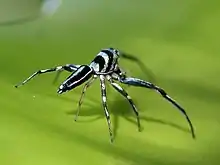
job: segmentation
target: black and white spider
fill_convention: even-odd
[[[138,130],[140,131],[141,129],[138,111],[132,99],[128,94],[117,82],[133,86],[139,87],[143,87],[154,90],[161,94],[164,98],[170,102],[180,110],[185,116],[189,124],[193,138],[195,138],[194,128],[187,114],[183,108],[175,101],[169,96],[167,94],[163,89],[147,81],[132,77],[127,77],[125,72],[119,67],[118,58],[125,58],[136,61],[136,58],[128,54],[113,48],[108,48],[106,49],[102,49],[91,62],[89,65],[77,65],[69,64],[62,66],[58,66],[53,68],[40,70],[33,74],[28,78],[21,83],[16,85],[16,88],[26,83],[37,75],[50,72],[59,71],[64,71],[72,72],[62,84],[58,87],[57,93],[61,94],[71,90],[86,82],[83,88],[81,96],[79,101],[77,113],[75,118],[75,122],[79,114],[80,108],[82,104],[83,98],[88,87],[98,78],[100,79],[102,102],[109,129],[110,137],[111,142],[113,142],[113,132],[112,134],[110,115],[108,111],[107,103],[106,90],[106,81],[108,81],[112,86],[115,89],[123,96],[126,98],[132,107],[137,119]]]

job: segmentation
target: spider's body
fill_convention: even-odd
[[[96,72],[103,73],[107,73],[114,72],[117,67],[118,60],[119,56],[119,52],[116,50],[110,48],[108,49],[104,49],[100,51],[94,59],[89,66]]]
[[[60,86],[58,90],[59,95],[60,94],[64,92],[68,91],[80,85],[89,79],[93,76],[101,75],[105,75],[110,74],[116,71],[117,69],[117,63],[119,56],[119,55],[118,51],[111,48],[107,49],[104,49],[99,52],[89,65],[82,65],[78,67],[76,71],[71,74]]]
[[[57,91],[60,94],[71,90],[77,87],[86,82],[83,89],[79,102],[78,109],[75,120],[77,119],[82,102],[84,96],[87,89],[92,83],[96,79],[99,77],[100,81],[102,101],[106,118],[107,120],[111,141],[113,141],[113,136],[111,128],[111,124],[110,115],[108,111],[107,103],[106,90],[106,80],[111,84],[113,88],[117,90],[120,94],[126,98],[132,107],[135,114],[137,118],[138,129],[140,130],[140,125],[139,114],[137,109],[132,99],[128,94],[117,82],[133,86],[149,88],[157,91],[166,99],[179,109],[185,116],[190,126],[193,138],[195,137],[193,126],[188,116],[183,108],[179,105],[169,96],[167,94],[163,89],[149,82],[136,78],[126,76],[125,72],[123,72],[119,66],[118,61],[119,58],[126,58],[137,62],[137,59],[134,57],[125,53],[119,51],[113,48],[106,49],[102,49],[95,57],[89,65],[78,65],[68,64],[63,66],[59,66],[49,69],[40,70],[36,72],[20,84],[19,84],[14,87],[18,87],[26,83],[34,77],[39,74],[56,71],[61,71],[66,70],[64,71],[72,72],[66,79],[59,87]]]

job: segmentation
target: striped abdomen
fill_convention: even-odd
[[[83,65],[79,67],[76,72],[74,72],[69,76],[68,77],[60,86],[58,90],[58,94],[59,92],[60,94],[64,92],[68,91],[82,84],[90,78],[91,78],[94,72],[90,67],[86,65]]]

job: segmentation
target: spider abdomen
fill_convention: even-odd
[[[70,90],[82,84],[92,77],[93,73],[92,67],[91,69],[90,67],[86,65],[83,65],[79,67],[76,71],[77,72],[74,72],[61,84],[58,90],[58,93],[62,93]]]

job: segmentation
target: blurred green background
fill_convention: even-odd
[[[207,165],[220,163],[219,153],[220,145],[220,86],[220,67],[219,60],[220,24],[219,20],[220,12],[219,1],[193,0],[178,1],[174,0],[141,0],[137,1],[129,0],[115,0],[109,1],[91,0],[64,0],[62,5],[53,16],[39,18],[27,23],[9,24],[15,20],[26,18],[37,18],[42,1],[32,0],[0,0],[0,55],[0,83],[1,87],[0,98],[0,165],[135,165],[189,165]],[[79,64],[88,64],[100,49],[112,46],[136,55],[145,65],[153,71],[157,85],[162,87],[186,109],[196,129],[197,140],[192,140],[185,118],[169,103],[153,91],[130,87],[126,89],[135,101],[140,112],[142,125],[145,129],[140,133],[138,132],[133,112],[126,100],[112,88],[108,84],[108,104],[115,135],[115,142],[110,145],[108,129],[101,102],[99,81],[96,81],[86,94],[78,122],[73,121],[82,86],[60,96],[56,92],[59,85],[69,73],[63,73],[56,84],[52,84],[55,74],[41,75],[21,88],[15,90],[14,85],[28,77],[34,71],[68,63]],[[148,80],[148,76],[144,74],[136,64],[120,59],[120,64],[131,75]]]

